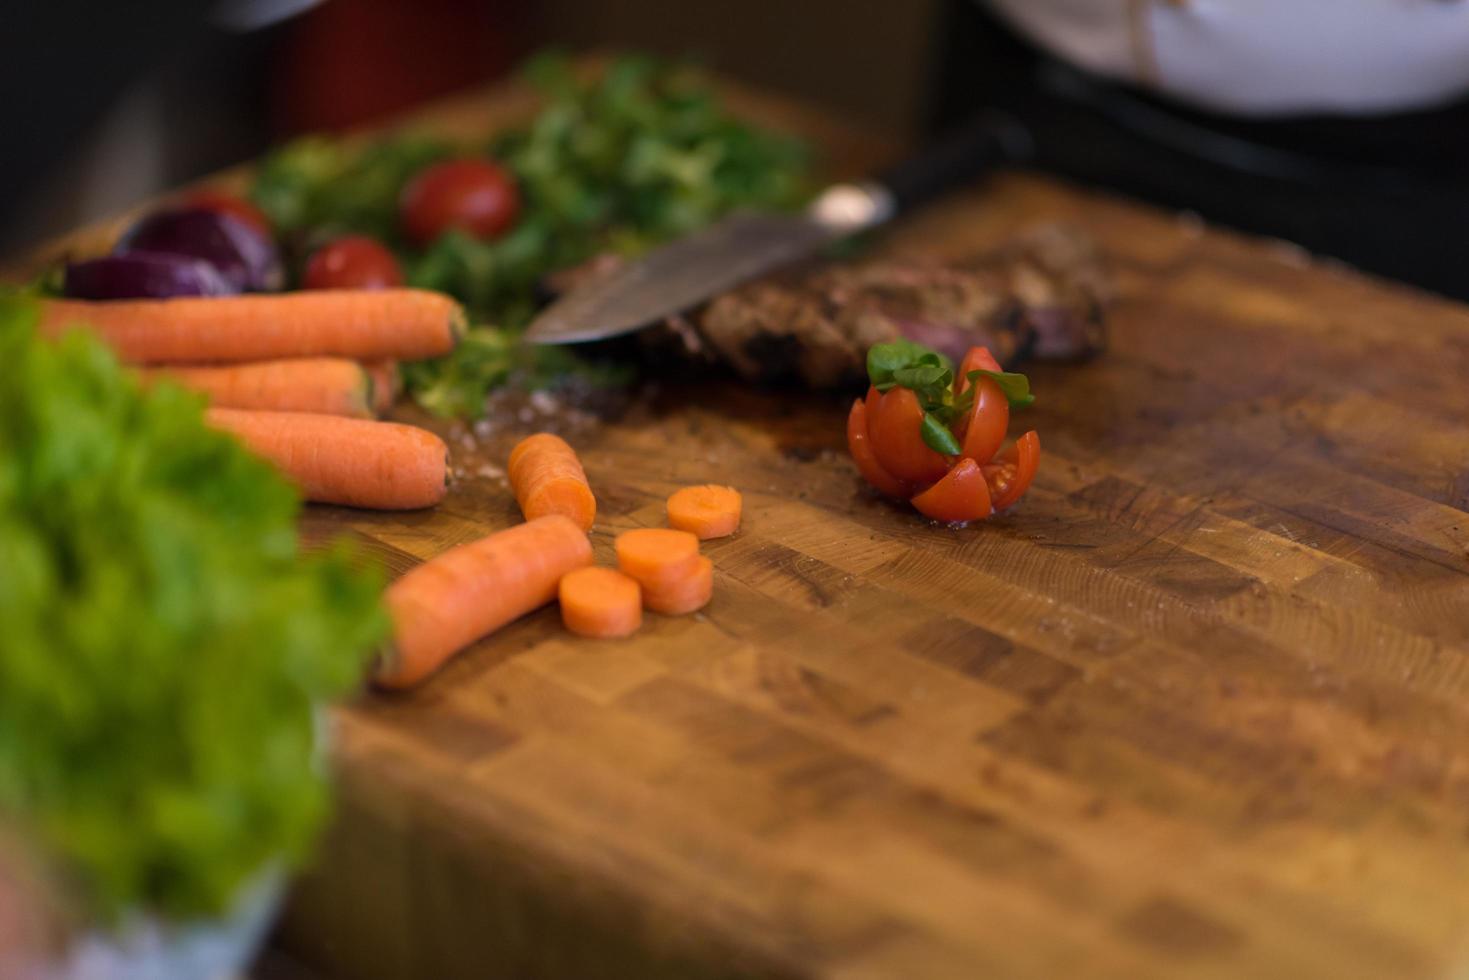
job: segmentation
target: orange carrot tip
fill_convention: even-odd
[[[640,627],[642,619],[642,598],[640,586],[634,579],[613,569],[593,567],[575,569],[563,577],[559,585],[559,600],[564,625],[575,634],[593,638],[618,638],[630,636]]]
[[[742,509],[741,493],[731,487],[715,485],[684,487],[670,496],[667,502],[668,522],[672,528],[688,531],[705,540],[731,535],[739,528]]]
[[[508,460],[507,473],[514,493],[524,515],[528,520],[551,513],[564,514],[585,530],[590,530],[595,520],[596,502],[582,466],[574,451],[564,440],[554,434],[540,433],[526,438],[514,447]]]
[[[691,572],[684,578],[658,589],[644,589],[643,602],[647,609],[666,615],[673,616],[690,614],[704,607],[711,600],[713,592],[713,563],[708,557],[698,557]]]
[[[619,569],[639,582],[645,591],[673,587],[694,573],[699,557],[699,539],[690,532],[672,529],[644,528],[621,533],[615,538],[614,546]]]
[[[414,686],[433,674],[459,650],[556,598],[560,581],[571,572],[592,562],[591,544],[584,532],[565,516],[552,515],[518,525],[452,549],[417,566],[389,585],[384,598],[393,623],[393,642],[374,668],[373,681],[380,687],[399,689]]]

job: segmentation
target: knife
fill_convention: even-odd
[[[730,288],[801,259],[840,239],[881,225],[995,166],[1028,158],[1031,150],[1030,136],[1015,120],[988,113],[924,152],[867,181],[836,184],[824,190],[803,213],[739,212],[653,251],[614,272],[572,290],[543,310],[526,330],[525,340],[540,344],[568,344],[601,340],[635,331],[694,306]]]

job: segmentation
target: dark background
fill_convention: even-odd
[[[1205,116],[1087,76],[1037,54],[988,17],[973,0],[746,0],[738,5],[702,0],[330,0],[288,20],[246,34],[222,29],[210,16],[215,7],[192,0],[137,0],[127,3],[19,0],[0,14],[11,54],[0,67],[0,88],[18,121],[0,157],[0,250],[9,252],[255,154],[299,132],[343,129],[391,116],[431,98],[504,77],[523,56],[550,43],[576,49],[634,48],[696,58],[731,75],[826,106],[878,133],[920,141],[985,105],[999,105],[1033,129],[1041,168],[1247,230],[1280,237],[1380,274],[1469,299],[1469,278],[1459,273],[1469,251],[1469,112],[1461,105],[1430,112],[1364,119],[1298,118],[1262,123]]]

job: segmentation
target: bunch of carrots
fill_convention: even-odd
[[[49,300],[43,308],[42,330],[50,336],[84,323],[148,380],[167,379],[200,391],[210,399],[207,423],[235,435],[297,485],[308,500],[379,509],[432,507],[447,493],[448,449],[440,438],[427,430],[373,418],[392,402],[393,361],[442,355],[452,349],[465,328],[462,308],[446,295],[419,290],[391,289],[374,291],[321,291],[247,296],[105,301]],[[601,638],[626,637],[640,628],[644,608],[666,615],[685,615],[703,608],[713,596],[713,562],[699,554],[700,541],[735,533],[741,518],[741,496],[729,486],[687,487],[668,498],[669,528],[642,528],[621,533],[615,540],[617,569],[595,567],[588,534],[596,517],[596,500],[578,456],[562,438],[544,432],[522,440],[510,454],[507,474],[527,522],[437,555],[396,580],[384,596],[394,625],[394,641],[374,667],[373,681],[384,688],[408,688],[429,677],[460,649],[559,597],[564,624],[579,635]]]
[[[166,379],[204,393],[211,402],[206,421],[237,436],[258,454],[271,461],[313,501],[379,509],[411,509],[435,505],[445,496],[448,472],[447,448],[439,437],[424,429],[374,419],[390,406],[396,394],[396,361],[439,356],[451,352],[467,327],[463,308],[445,294],[413,289],[331,290],[215,297],[180,297],[163,300],[49,300],[43,305],[42,331],[54,336],[76,324],[86,324],[147,381]]]

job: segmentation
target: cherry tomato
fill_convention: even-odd
[[[491,239],[505,232],[515,221],[519,211],[519,194],[513,178],[500,166],[485,159],[458,159],[435,164],[418,173],[405,187],[399,199],[399,216],[402,227],[408,238],[421,247],[430,244],[449,228],[458,228],[479,239]]]
[[[881,467],[899,480],[918,485],[927,485],[941,479],[949,469],[949,459],[927,446],[921,435],[923,411],[915,393],[909,388],[895,387],[877,396],[875,413],[873,407],[873,393],[869,392],[867,407],[869,436],[875,456]]]
[[[987,518],[992,513],[991,494],[982,468],[971,459],[963,458],[939,481],[912,499],[913,506],[927,517],[949,522],[965,522]]]
[[[973,347],[966,354],[962,361],[954,382],[954,393],[956,397],[963,394],[969,385],[968,374],[976,370],[985,370],[999,373],[1003,370],[997,361],[986,347]]]
[[[962,455],[982,465],[990,461],[1003,443],[1007,432],[1010,415],[1008,400],[1003,391],[994,379],[982,376],[978,381],[972,406],[961,420],[956,433],[962,441]]]
[[[202,188],[188,194],[180,201],[181,205],[198,208],[230,216],[250,226],[269,238],[273,235],[270,220],[260,208],[244,198],[215,189]]]
[[[1027,432],[1001,453],[992,464],[982,467],[992,498],[992,505],[996,511],[1003,510],[1018,501],[1029,488],[1037,472],[1040,455],[1040,444],[1037,432],[1033,430]]]
[[[912,489],[882,468],[873,451],[868,434],[868,418],[865,403],[858,398],[853,404],[847,424],[847,435],[849,450],[860,473],[869,484],[886,496],[906,500],[912,496]]]
[[[315,251],[308,260],[303,278],[303,289],[346,289],[367,290],[391,288],[403,285],[404,278],[397,259],[387,248],[371,237],[360,235],[349,235],[332,240]]]

